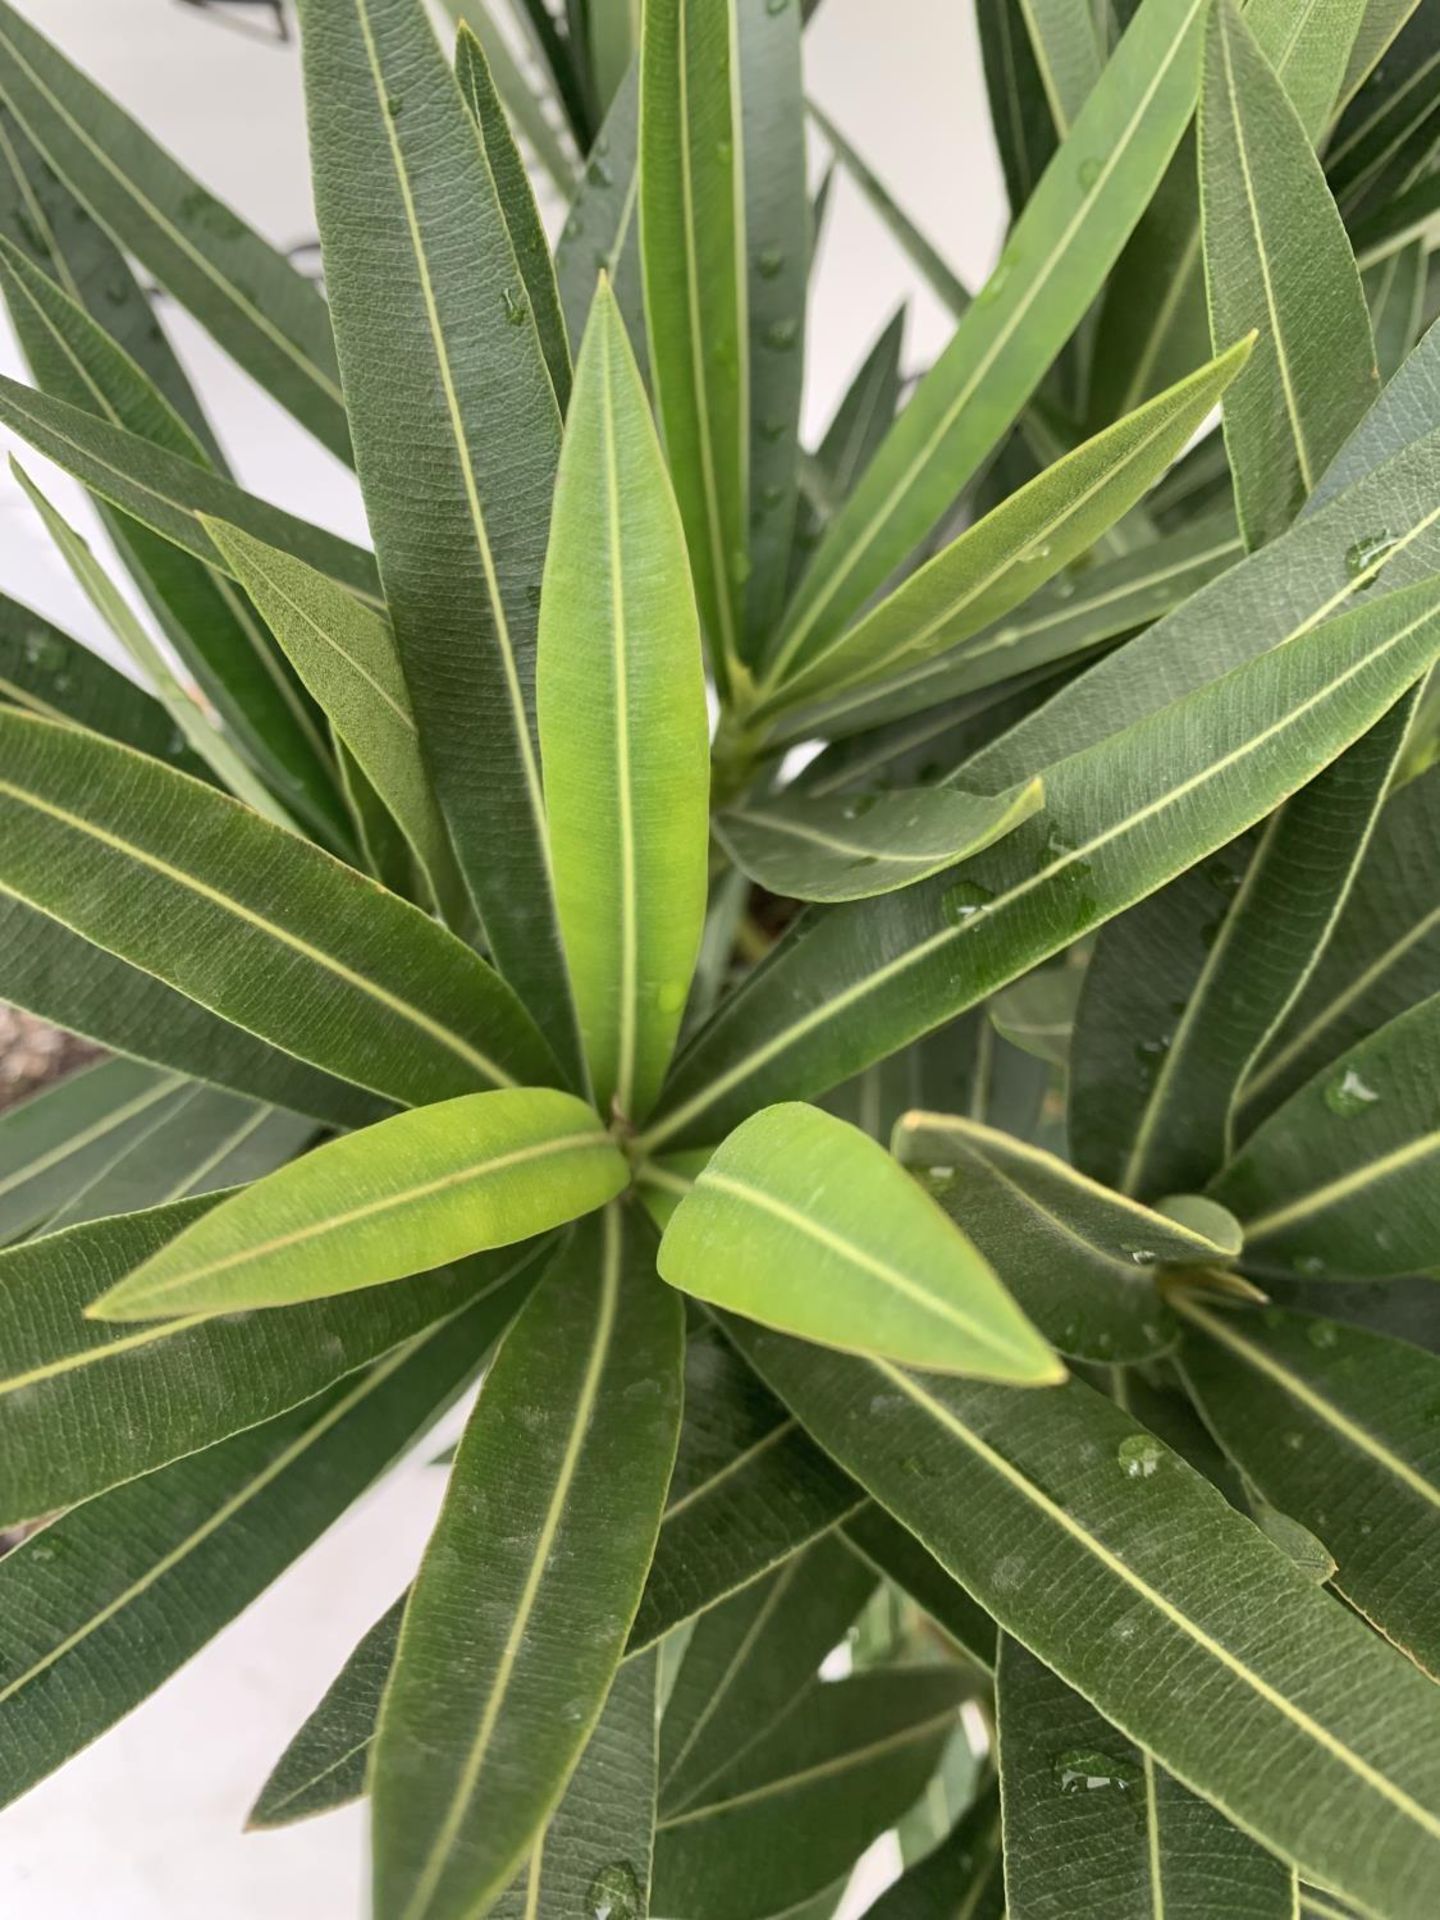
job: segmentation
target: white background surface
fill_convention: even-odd
[[[155,1697],[0,1818],[0,1920],[357,1920],[365,1911],[360,1808],[274,1834],[242,1835],[241,1822],[269,1768],[359,1638],[409,1580],[443,1491],[443,1475],[425,1466],[440,1442],[430,1441]],[[297,50],[258,43],[169,0],[14,0],[17,6],[118,97],[206,183],[280,246],[312,236]],[[971,287],[978,285],[998,251],[1004,213],[969,0],[827,0],[806,38],[807,85]],[[858,360],[899,300],[912,296],[905,365],[922,367],[946,340],[950,324],[843,174],[837,180],[811,314],[805,412],[810,435],[822,426]],[[167,303],[161,310],[245,486],[356,538],[365,532],[353,481]],[[70,580],[5,466],[0,468],[0,584],[84,638],[105,645],[99,622]],[[71,519],[99,538],[81,492],[26,448],[13,449]],[[0,331],[0,370],[25,377],[14,343]]]

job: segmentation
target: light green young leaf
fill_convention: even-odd
[[[666,1228],[658,1262],[663,1279],[693,1295],[831,1346],[1024,1385],[1045,1385],[1064,1378],[1064,1370],[967,1238],[874,1141],[844,1122],[815,1108],[794,1104],[767,1109],[736,1130],[712,1158]]]
[[[867,473],[826,534],[793,603],[785,640],[796,649],[832,638],[933,526],[1015,418],[1095,295],[1165,166],[1195,103],[1199,0],[1146,0],[1076,124],[1066,145],[1027,207],[988,286],[963,318],[949,347],[919,386]]]
[[[445,824],[436,803],[422,756],[417,726],[392,634],[385,618],[304,562],[233,527],[201,515],[204,530],[271,629],[302,681],[342,738],[423,865],[438,899],[457,913],[464,893]]]
[[[1199,121],[1200,176],[1206,281],[1213,339],[1218,347],[1251,327],[1262,333],[1256,353],[1225,399],[1224,424],[1241,526],[1252,549],[1286,528],[1378,390],[1373,337],[1349,241],[1308,138],[1279,80],[1230,0],[1218,0],[1210,15]]]
[[[996,1677],[1000,1783],[1005,1815],[1005,1888],[1009,1913],[1017,1920],[1061,1912],[1070,1920],[1108,1920],[1116,1914],[1204,1914],[1207,1920],[1295,1920],[1294,1872],[1186,1790],[1015,1639],[1003,1635]]]
[[[1434,995],[1388,1023],[1323,1069],[1266,1120],[1216,1178],[1211,1191],[1245,1222],[1247,1256],[1305,1274],[1396,1275],[1425,1270],[1440,1263],[1440,1218],[1434,1205],[1435,1169],[1440,1150],[1434,1091],[1440,1067],[1440,995]]]
[[[817,1448],[714,1328],[688,1335],[685,1364],[685,1420],[654,1557],[629,1642],[630,1651],[641,1648],[782,1564],[863,1504],[863,1495]]]
[[[550,1089],[509,1089],[432,1104],[330,1142],[229,1198],[94,1303],[91,1317],[128,1321],[289,1305],[396,1280],[478,1252],[527,1240],[600,1207],[625,1187],[629,1168],[592,1110],[571,1095]]]
[[[1213,1237],[1178,1223],[1088,1180],[1052,1154],[962,1117],[911,1111],[897,1123],[892,1149],[981,1251],[1043,1332],[1064,1353],[1102,1363],[1141,1361],[1155,1355],[1173,1336],[1174,1325],[1156,1288],[1157,1267],[1225,1264],[1239,1252],[1239,1229],[1221,1213]]]
[[[749,335],[737,73],[739,53],[732,0],[646,0],[641,60],[639,148],[639,196],[645,299],[653,387],[714,670],[722,692],[729,688],[742,661],[744,591],[749,561]],[[794,351],[800,346],[799,320],[788,320],[770,343],[774,351]]]
[[[462,19],[457,39],[455,75],[478,128],[561,414],[568,405],[571,381],[570,351],[561,310],[554,263],[524,162],[515,144],[483,48],[472,27]]]
[[[1440,1537],[1440,1456],[1435,1447],[1433,1411],[1440,1386],[1440,1359],[1398,1340],[1308,1315],[1271,1308],[1261,1315],[1213,1311],[1191,1294],[1180,1293],[1175,1306],[1187,1324],[1181,1363],[1187,1386],[1228,1453],[1265,1498],[1325,1538],[1335,1585],[1386,1637],[1405,1649],[1432,1677],[1440,1672],[1440,1608],[1429,1573]]]
[[[450,1316],[345,1385],[287,1415],[124,1486],[52,1522],[0,1565],[0,1657],[5,1678],[0,1683],[0,1802],[8,1803],[135,1707],[284,1570],[416,1437],[474,1372],[495,1334],[494,1314],[483,1304]]]
[[[1211,1485],[1116,1405],[1075,1379],[1049,1393],[1026,1394],[825,1352],[737,1320],[732,1335],[819,1441],[927,1545],[999,1622],[1157,1761],[1261,1843],[1364,1907],[1404,1920],[1427,1920],[1440,1853],[1440,1755],[1433,1740],[1434,1686],[1293,1565]],[[1336,1821],[1336,1805],[1365,1814],[1367,1847],[1354,1847],[1352,1825]]]
[[[1440,843],[1440,769],[1432,769],[1398,787],[1384,806],[1337,924],[1304,991],[1275,1042],[1242,1089],[1239,1116],[1241,1137],[1330,1061],[1392,1019],[1440,989],[1440,910],[1428,874],[1431,850]]]
[[[76,1189],[102,1171],[142,1127],[148,1127],[186,1085],[182,1078],[133,1061],[113,1060],[83,1069],[33,1095],[0,1116],[0,1244],[9,1244],[45,1223]]]
[[[595,300],[579,362],[557,488],[541,605],[537,692],[549,841],[559,916],[595,1099],[601,1110],[642,1121],[655,1101],[679,1028],[704,923],[707,883],[709,732],[700,636],[682,529],[644,392],[612,293],[603,285]]]
[[[0,709],[0,882],[19,898],[235,1023],[340,1075],[401,1101],[417,1103],[481,1086],[550,1081],[556,1070],[544,1042],[510,989],[472,951],[418,911],[308,844],[214,791],[124,748],[38,718]]]
[[[816,916],[808,915],[729,999],[682,1057],[643,1143],[646,1150],[704,1143],[768,1099],[812,1096],[971,1006],[1244,831],[1368,730],[1433,661],[1440,646],[1440,585],[1424,583],[1364,604],[1316,629],[1310,616],[1296,623],[1291,644],[1246,663],[1121,732],[1046,768],[1046,811],[955,877],[946,875],[895,895],[833,909],[823,939],[807,938]]]
[[[560,438],[559,410],[496,187],[468,110],[420,0],[305,0],[302,38],[317,208],[360,479],[399,650],[440,804],[496,965],[531,1007],[541,1010],[560,1063],[580,1079],[578,1051],[545,847],[544,810],[532,715],[537,602]],[[414,348],[396,355],[397,328]]]
[[[1070,1087],[1071,1136],[1077,1165],[1128,1193],[1148,1197],[1205,1184],[1230,1155],[1236,1097],[1254,1060],[1305,985],[1343,909],[1413,713],[1413,694],[1268,819],[1253,847],[1245,843],[1188,872],[1109,926],[1100,938],[1084,991]]]
[[[953,650],[1016,607],[1095,542],[1100,533],[1137,502],[1179,452],[1249,359],[1254,336],[1241,340],[1202,369],[1057,462],[959,536],[843,636],[801,644],[794,632],[777,654],[768,681],[771,699],[788,703],[860,681],[867,683]]]
[[[1007,794],[993,797],[967,794],[955,788],[899,789],[876,795],[842,796],[782,795],[728,810],[717,817],[713,831],[736,865],[754,881],[781,896],[810,901],[833,902],[871,897],[910,886],[980,851],[1016,827],[1043,805],[1043,785],[1037,779]]]
[[[654,1905],[657,1913],[703,1912],[714,1920],[758,1920],[791,1907],[830,1886],[872,1841],[917,1799],[958,1722],[956,1710],[969,1688],[963,1672],[939,1666],[930,1669],[874,1671],[829,1684],[812,1684],[775,1726],[711,1779],[700,1800],[661,1816],[656,1826]]]
[[[768,1732],[838,1644],[877,1585],[877,1572],[836,1534],[826,1536],[699,1618],[690,1636],[660,1729],[660,1803],[663,1813],[678,1812],[709,1795],[712,1779]]]
[[[684,1315],[654,1278],[648,1228],[613,1209],[577,1232],[515,1323],[491,1369],[451,1471],[448,1497],[405,1614],[394,1676],[384,1699],[373,1772],[377,1920],[454,1920],[482,1912],[513,1877],[559,1800],[604,1704],[644,1582],[672,1466],[680,1415]]]
[[[325,301],[313,285],[230,209],[201,186],[112,99],[83,75],[9,4],[0,4],[0,96],[41,153],[122,248],[142,261],[252,377],[343,460],[350,444]]]
[[[806,306],[810,262],[811,216],[807,192],[805,116],[801,71],[801,9],[797,1],[734,5],[736,75],[739,103],[746,323],[748,332],[748,577],[744,585],[745,658],[752,663],[762,657],[783,609],[796,520],[799,419],[805,368]]]

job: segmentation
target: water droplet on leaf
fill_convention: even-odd
[[[1345,566],[1348,577],[1353,581],[1359,581],[1379,565],[1396,545],[1398,540],[1386,530],[1375,535],[1363,536],[1346,549]],[[1366,580],[1366,587],[1373,582]]]
[[[642,1910],[642,1895],[637,1875],[628,1862],[618,1861],[605,1865],[591,1881],[586,1898],[586,1908],[591,1920],[637,1920]]]
[[[1152,1477],[1158,1469],[1164,1456],[1163,1444],[1151,1434],[1136,1433],[1127,1436],[1119,1444],[1116,1455],[1117,1463],[1128,1478],[1139,1479]]]
[[[1351,1065],[1327,1083],[1324,1090],[1325,1103],[1331,1111],[1343,1117],[1353,1117],[1365,1111],[1379,1100],[1380,1096]]]
[[[1140,1770],[1129,1761],[1098,1750],[1069,1750],[1057,1756],[1053,1763],[1054,1776],[1060,1792],[1067,1794],[1103,1791],[1127,1792],[1140,1779]]]
[[[502,295],[506,319],[512,325],[522,325],[527,315],[527,305],[523,297],[507,286],[503,291]]]
[[[968,923],[995,897],[992,890],[971,880],[961,880],[948,887],[941,897],[941,914],[948,925],[957,927]]]
[[[774,279],[782,272],[785,264],[785,253],[779,246],[769,245],[759,249],[755,256],[755,266],[760,276],[765,279]]]

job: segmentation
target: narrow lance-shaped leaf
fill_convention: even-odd
[[[1232,850],[1184,876],[1114,923],[1101,937],[1084,992],[1069,1109],[1079,1165],[1128,1192],[1146,1197],[1204,1185],[1229,1156],[1235,1100],[1251,1063],[1306,983],[1343,906],[1414,710],[1412,695],[1267,821],[1255,845]]]
[[[785,704],[861,680],[869,681],[953,649],[1008,612],[1094,543],[1100,532],[1133,505],[1168,466],[1249,359],[1254,337],[1244,339],[1174,388],[1057,462],[953,541],[847,633],[831,642],[787,643],[776,656],[770,683]]]
[[[483,48],[497,89],[514,126],[523,136],[526,144],[562,199],[574,191],[575,169],[572,157],[546,110],[546,93],[535,85],[534,72],[523,67],[505,33],[492,17],[490,0],[444,0],[450,14],[470,27]],[[575,110],[581,105],[572,90],[569,100],[573,125]],[[575,126],[576,138],[583,147],[582,127]],[[588,111],[581,116],[588,126]]]
[[[639,159],[641,246],[652,379],[673,482],[688,540],[700,611],[719,687],[728,689],[742,661],[744,590],[748,567],[749,338],[740,132],[737,113],[735,8],[726,0],[646,0],[641,57]],[[785,338],[770,342],[782,351],[799,346],[798,322],[784,320]]]
[[[993,1670],[996,1654],[997,1635],[994,1622],[922,1544],[884,1508],[869,1502],[841,1524],[848,1543],[883,1575],[909,1596],[977,1665]]]
[[[715,824],[716,837],[748,876],[779,896],[826,902],[865,898],[910,886],[974,854],[1012,830],[1043,805],[1043,784],[1035,780],[1011,793],[993,797],[966,794],[955,789],[901,789],[879,795],[843,796],[782,795],[772,802],[758,802],[720,814]]]
[[[805,122],[801,67],[801,8],[798,0],[780,4],[733,6],[743,217],[740,245],[743,249],[748,339],[748,576],[744,584],[744,653],[750,663],[759,660],[778,620],[785,596],[797,501],[799,415],[803,387],[811,218],[807,196]]]
[[[1118,1913],[1203,1914],[1210,1920],[1295,1920],[1293,1871],[1180,1785],[1018,1642],[1003,1635],[997,1671],[997,1709],[1001,1789],[1005,1815],[1005,1891],[1011,1920],[1063,1913],[1072,1920],[1099,1920]]]
[[[954,877],[944,876],[885,899],[835,908],[824,940],[810,940],[805,919],[722,1007],[681,1060],[643,1145],[702,1143],[769,1098],[813,1095],[968,1007],[1239,834],[1374,724],[1435,658],[1437,588],[1423,583],[1372,602],[1232,671],[1114,737],[1046,770],[1046,812]]]
[[[971,1243],[883,1150],[857,1129],[815,1108],[795,1104],[770,1109],[746,1122],[714,1155],[667,1225],[660,1253],[661,1276],[694,1295],[830,1345],[1022,1384],[1049,1384],[1065,1372]]]
[[[938,1846],[910,1867],[867,1910],[872,1920],[952,1920],[957,1914],[964,1920],[1005,1920],[1006,1902],[1003,1867],[1001,1808],[993,1782]]]
[[[463,892],[446,826],[437,806],[423,760],[415,718],[390,629],[384,618],[306,563],[235,528],[202,516],[202,526],[271,628],[301,678],[348,747],[422,863],[438,900],[453,913],[460,913]]]
[[[524,161],[515,144],[482,45],[469,24],[462,20],[457,38],[455,71],[463,95],[476,121],[557,400],[563,414],[568,403],[571,380],[571,361],[552,258]]]
[[[395,1672],[383,1708],[372,1779],[378,1920],[438,1920],[481,1912],[512,1878],[558,1801],[604,1704],[643,1585],[675,1452],[680,1411],[683,1323],[680,1306],[653,1278],[647,1228],[612,1209],[575,1235],[514,1325],[492,1367],[454,1463],[447,1500],[405,1615]]]
[[[997,144],[1012,219],[1018,217],[1031,197],[1057,145],[1056,125],[1045,91],[1020,0],[977,0],[977,23],[992,126]]]
[[[315,714],[253,612],[225,577],[102,499],[97,503],[108,532],[175,650],[254,763],[265,770],[280,793],[331,838],[342,828],[332,769]],[[65,288],[0,237],[0,279],[33,376],[43,390],[202,468],[224,472],[223,465],[142,368],[110,335],[116,293],[150,310],[117,253],[110,260],[103,292],[90,293],[104,307],[100,316],[79,304],[82,288],[41,208],[39,235],[49,248],[44,267],[66,276]]]
[[[1440,909],[1427,875],[1427,855],[1440,833],[1440,769],[1432,769],[1401,785],[1386,802],[1337,925],[1304,992],[1279,1035],[1242,1090],[1238,1119],[1241,1137],[1328,1062],[1415,1003],[1440,990]]]
[[[550,1081],[556,1069],[543,1041],[511,991],[472,951],[429,919],[329,856],[216,792],[123,748],[31,716],[1,710],[0,880],[20,898],[233,1021],[339,1074],[403,1101],[416,1103],[481,1086]]]
[[[1440,994],[1402,1014],[1341,1056],[1302,1087],[1251,1136],[1213,1183],[1212,1192],[1245,1222],[1247,1256],[1306,1274],[1388,1275],[1427,1269],[1440,1261],[1440,1223],[1434,1203],[1435,1163],[1440,1154],[1435,1088],[1440,1062]]]
[[[966,1675],[949,1666],[863,1673],[831,1684],[813,1684],[768,1733],[748,1747],[711,1780],[699,1800],[661,1816],[656,1829],[654,1905],[657,1912],[704,1912],[715,1920],[760,1920],[819,1893],[847,1871],[862,1850],[917,1799],[958,1723],[956,1709],[970,1688]]]
[[[559,411],[494,181],[468,110],[419,0],[305,1],[302,40],[317,207],[329,290],[362,489],[402,661],[438,796],[496,964],[543,1019],[562,1066],[578,1070],[576,1042],[550,883],[532,709],[537,600],[560,437]],[[396,328],[416,345],[397,357]]]
[[[338,456],[348,457],[349,441],[325,302],[313,285],[230,209],[200,185],[113,100],[76,69],[10,5],[0,6],[0,94],[38,149],[119,244],[143,262],[246,371]]]
[[[6,1467],[0,1482],[0,1524],[6,1526],[64,1508],[284,1412],[471,1301],[493,1300],[497,1330],[520,1303],[542,1243],[496,1253],[374,1293],[314,1303],[239,1320],[191,1316],[138,1328],[93,1320],[84,1313],[97,1293],[121,1280],[217,1204],[209,1194],[121,1218],[96,1221],[43,1236],[0,1255],[0,1285],[7,1308],[0,1354],[0,1436]]]
[[[1076,1173],[1063,1160],[990,1127],[956,1116],[911,1111],[896,1124],[894,1151],[989,1260],[1030,1315],[1061,1351],[1097,1362],[1137,1361],[1154,1356],[1173,1336],[1174,1324],[1156,1289],[1156,1267],[1224,1265],[1239,1252],[1239,1229],[1219,1214],[1212,1236],[1123,1198]]]
[[[644,393],[613,294],[602,284],[591,310],[560,467],[541,607],[537,692],[549,838],[561,928],[595,1097],[601,1110],[641,1121],[653,1105],[678,1033],[703,926],[707,884],[709,745],[702,651],[683,533]]]
[[[627,332],[642,369],[648,362],[639,242],[637,147],[639,104],[639,63],[629,71],[608,110],[555,249],[555,264],[560,297],[572,349],[579,350],[600,270],[609,276],[625,318]]]
[[[1250,327],[1262,330],[1256,353],[1225,399],[1224,424],[1240,519],[1249,546],[1258,546],[1290,523],[1329,461],[1378,391],[1373,338],[1353,254],[1308,137],[1264,55],[1230,0],[1219,0],[1209,16],[1199,125],[1200,171],[1206,276],[1212,332],[1218,346]]]
[[[1188,1324],[1181,1362],[1188,1387],[1230,1455],[1269,1501],[1319,1535],[1334,1558],[1334,1583],[1352,1604],[1433,1675],[1440,1673],[1440,1611],[1429,1574],[1440,1524],[1440,1460],[1435,1451],[1433,1414],[1440,1364],[1434,1355],[1376,1333],[1274,1308],[1257,1315],[1213,1311],[1190,1294],[1179,1294],[1176,1307]]]
[[[1051,359],[1082,317],[1155,185],[1193,108],[1197,79],[1193,58],[1201,10],[1198,0],[1146,0],[1017,226],[988,287],[962,320],[948,348],[920,385],[854,494],[833,522],[798,591],[786,635],[797,647],[831,638],[935,523],[1029,399]]]
[[[523,1241],[601,1206],[622,1189],[628,1178],[626,1163],[591,1108],[566,1093],[541,1089],[510,1089],[433,1104],[329,1143],[231,1197],[99,1299],[90,1310],[97,1319],[130,1320],[288,1305],[402,1278],[478,1251]]]
[[[1259,1840],[1344,1896],[1401,1920],[1425,1920],[1440,1852],[1440,1755],[1435,1750],[1433,1685],[1295,1567],[1211,1486],[1124,1411],[1078,1381],[1035,1395],[902,1370],[888,1363],[825,1353],[737,1321],[732,1334],[817,1438],[919,1537],[1012,1634],[1186,1785]],[[1355,1848],[1351,1823],[1363,1804],[1368,1846]]]
[[[1085,0],[1029,0],[1023,9],[1045,97],[1058,135],[1065,137],[1099,78],[1104,62],[1098,37],[1096,16]]]
[[[214,779],[264,817],[284,827],[293,824],[228,739],[207,718],[197,702],[176,679],[165,656],[86,543],[63,518],[12,456],[11,471],[81,588],[137,668],[148,675],[170,717],[196,756],[204,761]]]
[[[9,1801],[95,1738],[177,1669],[305,1549],[441,1410],[479,1364],[495,1333],[494,1315],[483,1304],[452,1316],[323,1399],[107,1494],[50,1524],[5,1561],[0,1576],[4,1618],[0,1721],[5,1731],[0,1771],[0,1800]]]

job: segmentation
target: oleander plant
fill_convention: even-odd
[[[424,1558],[390,1568],[396,1595],[256,1789],[251,1824],[271,1829],[369,1796],[375,1920],[823,1920],[869,1896],[874,1920],[1433,1920],[1440,1898],[1440,337],[1429,235],[1440,228],[1440,0],[976,0],[1011,230],[974,297],[803,89],[801,0],[457,0],[453,49],[422,0],[301,0],[298,13],[324,288],[214,198],[16,9],[0,0],[0,284],[34,384],[0,379],[0,423],[89,490],[110,544],[94,552],[20,463],[18,483],[135,672],[123,675],[29,607],[0,599],[0,997],[96,1044],[98,1059],[0,1118],[0,1649],[0,1800],[12,1802],[141,1702],[417,1446],[448,1488]],[[955,323],[933,365],[909,363],[902,309],[874,343],[816,446],[799,436],[810,286],[832,176],[866,198]],[[234,477],[161,322],[180,307],[359,480],[373,552],[255,497]],[[551,251],[530,173],[566,202]]]

